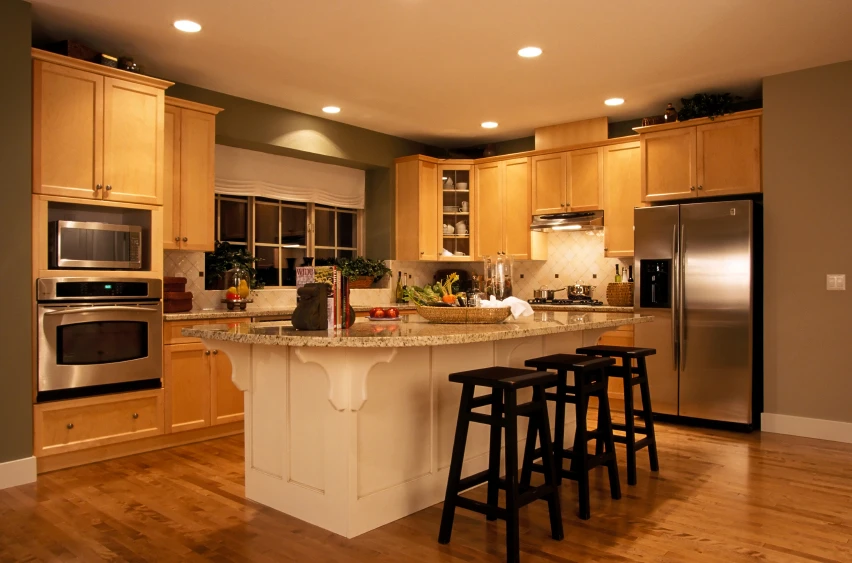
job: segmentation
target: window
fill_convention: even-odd
[[[252,254],[261,259],[257,264],[258,278],[268,287],[295,286],[295,268],[306,264],[305,257],[314,257],[317,265],[327,264],[333,259],[342,257],[353,258],[360,254],[359,229],[362,223],[359,210],[324,206],[308,203],[299,203],[256,197],[227,196],[216,194],[216,230],[217,240],[240,246],[246,246]]]

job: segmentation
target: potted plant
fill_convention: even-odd
[[[349,288],[364,289],[369,288],[383,277],[391,273],[391,271],[382,260],[373,260],[362,257],[358,257],[353,259],[342,258],[337,261],[337,265],[340,271],[349,281]]]
[[[263,260],[253,256],[245,246],[233,246],[229,243],[217,241],[214,252],[205,254],[205,265],[206,275],[205,288],[209,290],[224,289],[225,273],[237,265],[248,271],[251,280],[250,285],[251,289],[260,289],[264,285],[257,277],[256,262]]]

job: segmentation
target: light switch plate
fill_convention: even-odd
[[[830,291],[842,291],[846,289],[845,274],[827,274],[826,281],[826,289]]]

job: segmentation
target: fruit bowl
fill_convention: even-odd
[[[248,303],[252,303],[254,301],[251,299],[222,299],[221,302],[226,304],[229,311],[236,310],[245,310]]]

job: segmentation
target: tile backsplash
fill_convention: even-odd
[[[607,284],[615,281],[615,264],[620,268],[633,264],[633,258],[604,258],[603,231],[584,231],[580,232],[548,232],[548,261],[515,261],[513,271],[515,296],[526,299],[533,297],[533,290],[542,287],[559,288],[582,280],[584,284],[596,286],[593,296],[605,302]],[[204,252],[164,251],[164,272],[166,276],[187,277],[187,291],[193,292],[194,309],[223,308],[221,291],[205,291],[204,286]],[[432,282],[436,270],[454,268],[452,263],[426,262],[387,261],[394,277],[383,280],[381,289],[352,290],[352,300],[354,305],[385,305],[393,301],[397,272],[401,271],[410,275],[412,285],[422,285]],[[296,306],[296,289],[263,289],[252,293],[253,302],[246,309]],[[455,264],[461,269],[474,273],[482,274],[483,269],[482,262]]]

